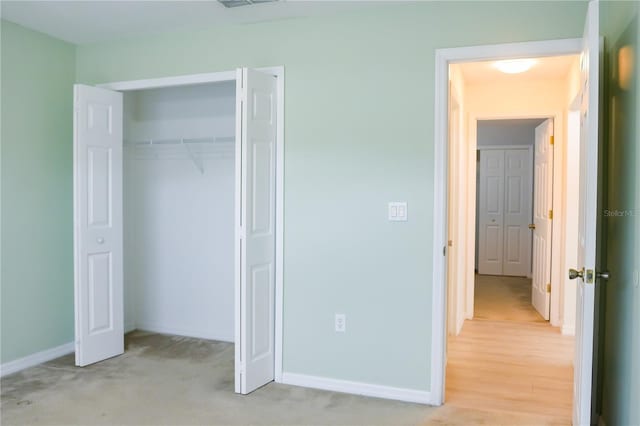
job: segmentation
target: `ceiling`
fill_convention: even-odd
[[[176,30],[256,22],[339,13],[387,3],[383,1],[311,1],[281,0],[271,3],[263,3],[227,9],[216,0],[182,1],[120,1],[116,0],[98,1],[85,0],[81,1],[30,1],[26,0],[16,1],[1,0],[0,4],[2,18],[29,28],[75,44],[88,44],[139,35]]]
[[[496,69],[493,65],[494,61],[488,61],[457,64],[464,77],[465,83],[470,84],[491,82],[497,79],[516,81],[526,79],[558,79],[566,77],[573,62],[579,55],[569,55],[567,56],[556,56],[552,57],[536,58],[536,64],[528,71],[518,74],[506,74]]]

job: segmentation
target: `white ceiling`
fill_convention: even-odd
[[[517,81],[527,79],[558,79],[566,77],[573,62],[577,55],[570,55],[566,56],[558,56],[552,57],[536,58],[536,64],[529,70],[523,73],[517,74],[505,74],[493,67],[494,61],[488,61],[456,64],[462,72],[466,84],[482,83],[495,81],[498,79]]]
[[[89,0],[81,1],[31,1],[27,0],[13,1],[1,0],[1,18],[75,44],[87,44],[138,35],[185,29],[275,20],[296,17],[304,17],[337,13],[359,9],[389,2],[379,1],[312,1],[280,0],[274,3],[265,3],[227,9],[215,0],[183,1],[120,1],[116,0],[96,1]]]

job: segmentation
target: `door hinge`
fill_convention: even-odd
[[[551,293],[551,284],[549,283],[547,283],[546,287],[546,291],[547,293]]]
[[[452,240],[448,240],[448,246],[451,247],[453,246],[453,242]]]
[[[548,217],[551,221],[553,218],[553,210],[549,210],[548,215]]]
[[[554,135],[551,135],[550,138],[550,145],[554,145]]]

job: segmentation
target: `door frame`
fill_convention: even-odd
[[[530,114],[521,112],[510,114],[470,114],[469,121],[469,141],[478,149],[487,149],[487,147],[477,147],[477,121],[490,120],[531,119],[553,119],[553,132],[555,140],[562,142],[565,138],[563,124],[566,114],[562,111],[550,109],[532,109]],[[564,249],[564,234],[557,230],[564,228],[564,201],[565,191],[563,178],[564,156],[564,150],[554,148],[552,208],[556,219],[552,220],[552,252],[563,253]],[[561,284],[551,287],[549,321],[552,326],[559,327],[563,325],[560,313],[562,312],[560,287],[564,281],[563,276],[564,265],[559,259],[554,262],[552,257],[551,264],[551,281]],[[468,282],[466,295],[468,308],[467,318],[472,320],[474,312],[474,302],[475,288],[473,282]],[[470,179],[467,184],[476,187],[474,170],[469,175]],[[475,232],[466,234],[468,238],[473,237],[473,247],[475,247]],[[535,191],[535,169],[531,186]],[[472,207],[475,216],[476,205],[475,198]],[[531,269],[527,278],[531,278]],[[470,166],[475,169],[475,164]],[[518,146],[507,146],[513,148]],[[470,144],[469,149],[473,149]]]
[[[282,352],[283,344],[283,283],[284,249],[284,112],[284,99],[285,71],[284,66],[276,66],[272,67],[253,68],[276,77],[277,97],[276,108],[276,169],[275,220],[276,226],[275,241],[275,323],[274,338],[275,366],[274,370],[275,382],[282,382],[283,358]],[[233,81],[237,80],[236,70],[215,72],[146,79],[113,82],[94,85],[98,87],[121,92],[149,89]],[[239,240],[239,228],[235,226],[235,239]],[[240,281],[234,278],[234,286],[238,287]],[[237,301],[233,311],[238,311]],[[240,139],[236,138],[236,143]],[[236,293],[240,290],[236,288]]]
[[[436,49],[435,58],[434,152],[434,167],[433,215],[434,219],[433,242],[433,272],[431,300],[432,305],[431,344],[432,351],[431,364],[431,405],[442,405],[444,401],[446,366],[446,310],[447,304],[446,269],[447,265],[446,256],[448,220],[447,202],[448,150],[449,64],[479,61],[579,54],[582,52],[582,38],[554,40]],[[470,117],[476,121],[479,117]]]

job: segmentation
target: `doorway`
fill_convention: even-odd
[[[244,68],[236,71],[115,83],[95,87],[80,85],[74,87],[74,216],[76,336],[76,365],[83,366],[124,353],[125,315],[130,329],[134,328],[235,342],[235,391],[244,394],[281,377],[282,284],[283,80],[282,67],[258,70]]]
[[[580,109],[590,114],[581,113],[581,142],[588,147],[586,160],[593,162],[597,155],[597,122],[596,118],[597,95],[598,55],[594,53],[599,49],[597,32],[598,16],[597,6],[590,3],[584,39],[576,39],[448,49],[437,50],[436,55],[435,181],[434,208],[435,223],[434,254],[434,283],[433,304],[434,314],[433,337],[434,357],[433,361],[432,388],[434,404],[444,403],[444,389],[446,365],[445,313],[443,308],[447,293],[446,276],[447,226],[446,195],[446,177],[447,163],[448,93],[450,77],[450,65],[470,61],[483,61],[523,58],[535,58],[571,54],[581,54],[577,87],[583,101]],[[590,402],[585,391],[590,388],[591,379],[587,380],[587,363],[591,362],[591,347],[585,344],[594,341],[588,337],[593,330],[593,291],[586,286],[591,277],[585,274],[578,287],[577,297],[576,348],[575,362],[578,366],[574,379],[574,389],[580,389],[572,403],[574,422],[583,423],[590,415]],[[590,236],[579,250],[579,254],[588,251],[588,259],[592,258],[591,251],[595,249],[595,239]],[[579,200],[590,205],[593,195],[589,190]],[[495,92],[486,93],[485,99],[493,99]],[[467,230],[475,229],[470,219],[467,223]],[[523,116],[531,116],[531,107]],[[585,187],[581,178],[581,194]],[[588,222],[589,233],[593,222]],[[556,115],[545,112],[544,116]],[[586,173],[586,179],[592,179]],[[563,107],[568,106],[568,100]],[[465,315],[473,314],[467,311]]]

